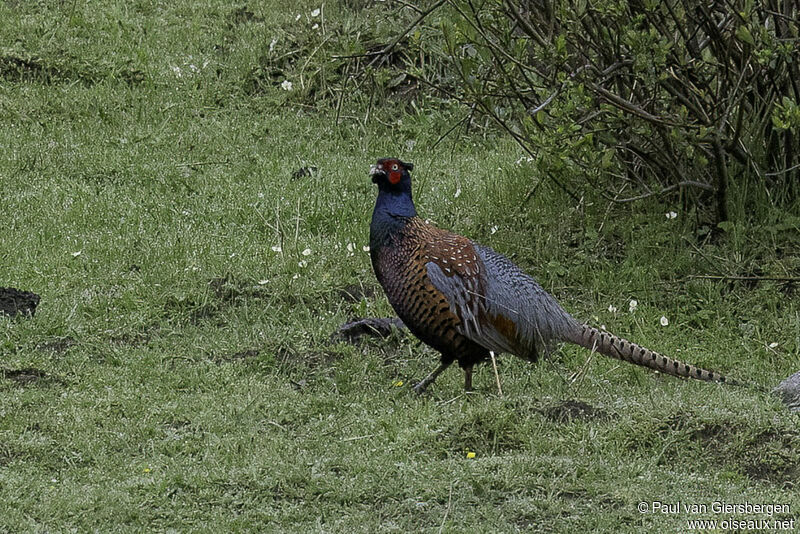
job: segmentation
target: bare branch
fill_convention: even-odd
[[[789,168],[780,170],[781,171],[769,172],[765,172],[764,175],[767,176],[776,176],[786,174],[791,172],[797,169],[800,169],[800,164],[797,164]]]
[[[686,279],[697,279],[720,280],[725,280],[758,281],[769,281],[792,282],[800,282],[800,277],[779,277],[757,276],[742,276],[720,275],[688,275]]]
[[[670,192],[680,188],[689,187],[694,187],[709,191],[714,191],[714,187],[711,185],[703,182],[693,181],[683,181],[663,188],[659,191],[652,191],[636,196],[622,199],[606,197],[610,200],[617,203],[628,203],[654,196],[659,196]]]

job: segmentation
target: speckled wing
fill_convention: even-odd
[[[548,350],[553,341],[565,340],[567,335],[578,328],[579,323],[547,292],[529,275],[503,255],[488,247],[474,244],[474,248],[486,271],[486,287],[485,291],[486,311],[490,323],[494,324],[499,331],[507,337],[509,344],[515,349],[512,353],[524,358],[535,359],[538,354]]]
[[[451,311],[460,321],[459,332],[473,341],[485,346],[482,342],[484,327],[481,323],[484,307],[483,296],[485,291],[482,265],[469,241],[454,234],[439,235],[439,239],[431,242],[424,248],[422,258],[424,262],[429,280],[446,298]],[[491,346],[488,350],[494,350]]]
[[[573,326],[576,321],[561,308],[559,304],[531,278],[506,258],[492,250],[463,238],[449,246],[437,246],[427,251],[427,273],[432,284],[447,298],[451,311],[461,319],[460,331],[463,335],[492,351],[511,353],[527,359],[535,359],[541,351],[546,349],[551,340],[561,338],[562,331]]]

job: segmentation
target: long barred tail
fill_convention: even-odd
[[[579,326],[566,340],[610,357],[653,369],[673,376],[691,378],[698,380],[725,383],[736,385],[746,385],[729,379],[722,375],[699,367],[672,359],[609,333],[584,324]]]

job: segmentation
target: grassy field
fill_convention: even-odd
[[[669,378],[566,346],[536,366],[504,356],[498,364],[505,396],[498,396],[489,366],[476,371],[476,394],[462,395],[462,374],[451,369],[421,398],[409,388],[436,365],[436,353],[402,333],[353,345],[330,338],[339,325],[355,317],[392,315],[364,251],[375,193],[366,172],[376,157],[397,156],[415,163],[416,200],[422,215],[494,247],[524,266],[576,316],[675,357],[770,387],[800,368],[800,306],[797,285],[778,281],[708,280],[693,275],[799,276],[800,213],[751,205],[759,191],[732,191],[734,221],[716,238],[674,199],[613,206],[589,191],[578,204],[546,182],[527,203],[526,194],[539,178],[513,143],[487,130],[434,144],[457,114],[450,108],[401,115],[397,105],[336,113],[333,105],[308,105],[317,48],[301,48],[293,71],[263,74],[263,56],[299,46],[295,33],[332,32],[330,25],[380,27],[363,12],[308,3],[291,10],[276,1],[245,7],[209,2],[0,3],[0,284],[37,292],[43,298],[34,319],[0,319],[0,532],[130,531],[413,532],[684,532],[687,519],[782,519],[799,517],[800,437],[797,418],[767,394]],[[788,505],[777,514],[713,512],[713,502]],[[653,512],[652,502],[708,505],[707,512]]]

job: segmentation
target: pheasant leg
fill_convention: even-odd
[[[438,376],[440,374],[451,365],[452,361],[443,362],[432,372],[416,385],[414,387],[415,392],[419,394],[423,393],[431,383],[433,383]]]

